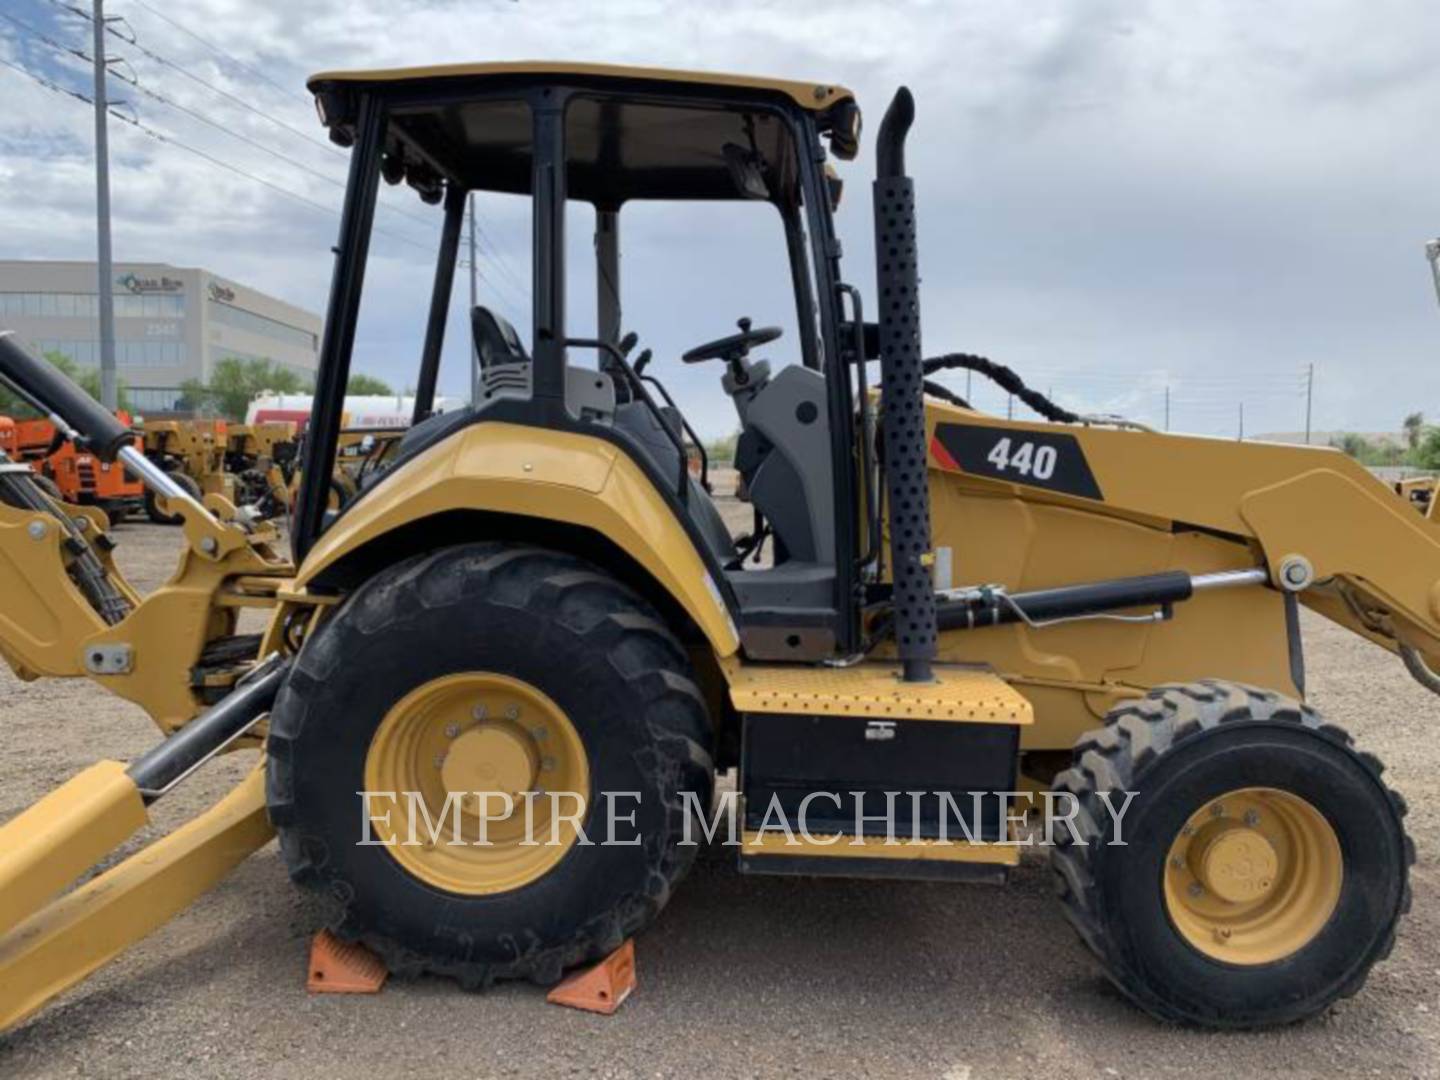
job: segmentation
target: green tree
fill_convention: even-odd
[[[1412,462],[1418,467],[1429,470],[1440,471],[1440,427],[1432,427],[1427,429],[1422,440],[1412,455]]]
[[[100,371],[96,368],[80,368],[68,354],[53,349],[42,353],[43,358],[76,383],[94,399],[100,400]],[[35,410],[6,387],[0,385],[0,414],[15,416],[32,417],[36,415]],[[117,400],[119,409],[129,410],[131,406],[127,386],[123,381],[117,381]]]
[[[307,393],[311,387],[295,372],[274,364],[268,359],[246,359],[227,357],[215,363],[208,384],[202,388],[206,402],[222,416],[236,420],[243,420],[249,404],[254,397],[263,393]],[[193,380],[183,385],[188,397],[192,391],[203,392]]]
[[[1417,411],[1406,416],[1403,421],[1402,428],[1408,448],[1412,452],[1418,449],[1420,445],[1425,432],[1424,417],[1423,413]]]
[[[1341,450],[1366,466],[1396,466],[1404,463],[1408,455],[1403,448],[1388,440],[1372,441],[1357,433],[1345,433],[1337,439],[1332,440],[1331,445]]]
[[[350,374],[347,384],[347,394],[358,395],[390,396],[394,394],[393,389],[383,380],[377,377],[362,373]]]

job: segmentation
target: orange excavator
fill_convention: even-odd
[[[51,495],[71,504],[95,506],[106,513],[113,525],[131,514],[140,512],[144,505],[144,487],[118,463],[105,462],[93,454],[76,448],[74,443],[60,436],[55,424],[48,418],[28,419],[0,416],[0,449],[13,460],[29,464]],[[122,410],[115,415],[124,426],[130,427],[130,417]],[[143,445],[138,435],[136,445]]]

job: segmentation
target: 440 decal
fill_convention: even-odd
[[[937,424],[930,448],[932,456],[942,468],[1101,501],[1103,495],[1077,438],[1072,434],[954,423]]]

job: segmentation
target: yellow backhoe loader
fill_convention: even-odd
[[[298,444],[296,422],[288,420],[270,420],[243,424],[232,423],[227,426],[224,469],[235,478],[236,487],[235,500],[239,505],[254,508],[257,515],[264,518],[277,517],[287,512],[291,501],[291,480],[297,469]]]
[[[198,501],[130,445],[127,432],[51,367],[0,337],[0,373],[92,452],[130,466],[182,521],[186,547],[172,581],[142,599],[116,570],[100,516],[49,502],[26,472],[0,465],[0,650],[21,677],[85,676],[149,712],[164,737],[134,762],[102,761],[0,827],[0,1028],[15,1024],[172,915],[273,835],[294,880],[332,904],[334,932],[370,946],[394,972],[449,974],[469,988],[516,977],[544,983],[612,950],[656,918],[695,857],[694,824],[710,834],[714,772],[738,769],[733,852],[742,873],[911,878],[1001,884],[1020,857],[1026,807],[1048,802],[1059,903],[1110,979],[1150,1014],[1185,1023],[1246,1028],[1298,1019],[1358,990],[1407,911],[1413,847],[1378,762],[1307,705],[1299,610],[1307,607],[1399,655],[1433,690],[1440,653],[1440,527],[1339,451],[1169,435],[1065,412],[983,357],[922,353],[915,192],[903,155],[915,103],[899,90],[875,140],[873,323],[846,273],[832,212],[840,184],[825,160],[856,157],[862,113],[840,85],[585,64],[497,63],[316,75],[310,82],[323,124],[352,157],[290,547],[216,493]],[[784,229],[796,340],[748,319],[677,359],[710,366],[742,429],[735,458],[758,526],[737,541],[687,462],[685,417],[661,384],[675,361],[630,362],[637,331],[622,333],[619,245],[625,205],[636,200],[766,202]],[[341,508],[328,503],[379,183],[408,184],[444,214],[428,318],[417,336],[416,422]],[[482,306],[447,328],[466,194],[475,190],[527,196],[533,218],[534,306],[523,332]],[[95,878],[86,871],[146,821],[147,807],[227,747],[264,746],[258,768],[214,808]],[[595,221],[597,336],[575,337],[566,286],[568,208],[589,206]],[[1008,383],[1043,419],[1011,420],[978,412],[927,377],[950,368]],[[446,331],[474,337],[478,390],[469,408],[430,415]],[[237,611],[269,611],[259,639],[236,633]],[[717,311],[701,338],[753,313]],[[630,259],[685,259],[690,253],[656,247]],[[955,950],[993,948],[954,927]]]
[[[143,439],[146,456],[166,472],[193,497],[198,498],[216,492],[232,502],[236,500],[235,477],[225,468],[228,437],[226,421],[214,419],[145,419],[139,426]],[[166,512],[159,506],[156,493],[147,488],[144,498],[145,511],[150,520],[158,524],[179,525],[181,517]]]

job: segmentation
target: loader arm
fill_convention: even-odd
[[[1335,449],[1236,441],[1105,427],[1009,421],[931,400],[926,403],[933,483],[950,483],[973,495],[1009,496],[1025,503],[1063,506],[1172,533],[1196,531],[1249,547],[1255,565],[1264,565],[1276,587],[1295,592],[1301,603],[1392,651],[1413,647],[1440,669],[1440,522],[1425,516],[1354,460]]]

